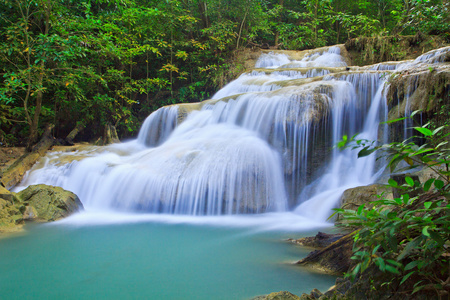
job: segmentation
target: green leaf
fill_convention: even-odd
[[[417,286],[413,289],[412,295],[413,294],[414,294],[424,288],[424,285],[419,285]]]
[[[429,190],[431,186],[435,180],[436,179],[432,178],[428,180],[424,183],[423,189],[425,192],[429,191]]]
[[[335,208],[334,210],[333,208],[334,212],[327,220],[328,220],[332,219],[335,215],[340,213],[344,213],[344,209],[339,209]]]
[[[397,154],[393,156],[393,157],[389,163],[390,171],[393,172],[394,172],[398,164],[406,158],[407,161],[408,159],[408,155],[404,154],[400,155],[401,154]]]
[[[439,247],[443,246],[445,242],[445,241],[439,233],[433,230],[429,231],[428,232],[430,237],[437,242]]]
[[[377,247],[376,245],[372,251],[372,255],[376,255],[375,254],[381,246],[382,245],[377,245]]]
[[[395,188],[398,187],[398,183],[393,179],[391,177],[388,181],[388,183],[390,186]]]
[[[404,270],[406,271],[410,270],[414,268],[418,265],[418,261],[413,261],[409,263],[405,266]]]
[[[442,142],[437,145],[436,148],[437,149],[444,145],[448,144],[448,142],[446,141],[444,142]]]
[[[422,110],[416,110],[412,112],[409,117],[411,118],[417,114],[422,112],[420,111]]]
[[[391,248],[394,252],[397,252],[398,248],[398,241],[395,235],[393,233],[391,236],[390,234],[389,240],[389,244]]]
[[[405,119],[409,119],[409,117],[401,117],[403,118],[393,119],[395,120],[390,120],[383,122],[379,123],[382,124],[389,124],[405,120]]]
[[[435,187],[440,190],[441,189],[443,188],[444,184],[444,182],[440,180],[435,180],[434,183]]]
[[[406,183],[411,187],[414,187],[414,181],[411,177],[407,176],[405,178]]]
[[[404,206],[405,205],[409,202],[410,197],[409,194],[403,194],[402,197]]]
[[[434,130],[433,130],[432,134],[434,135],[443,129],[445,126],[440,126],[442,127],[439,127]]]
[[[403,267],[402,263],[399,262],[395,260],[389,259],[385,260],[394,266],[395,266],[399,268],[403,268]]]
[[[380,257],[378,257],[376,261],[378,263],[379,269],[383,272],[387,271],[386,270],[386,265],[384,259]]]
[[[429,226],[425,226],[422,230],[422,234],[428,237],[430,237],[430,235],[428,231]]]
[[[397,260],[398,261],[399,261],[403,259],[413,250],[420,244],[421,239],[418,237],[408,243],[400,254],[398,255]]]
[[[403,276],[402,281],[401,279],[400,285],[402,285],[411,275],[415,273],[415,271],[412,271],[407,274],[408,275]]]
[[[364,210],[365,204],[363,204],[359,206],[357,211],[357,215],[361,215],[363,210]]]
[[[389,273],[400,274],[399,270],[396,268],[388,264],[387,266],[386,264],[386,271],[391,272]]]
[[[414,129],[418,131],[424,135],[424,136],[429,137],[427,136],[432,136],[433,134],[433,133],[430,129],[422,127],[414,127]]]
[[[343,139],[337,143],[337,147],[340,149],[344,148],[347,145],[348,139],[347,135],[345,135],[341,138]]]
[[[353,270],[349,276],[352,278],[353,281],[360,270],[361,268],[361,263],[358,263]]]
[[[434,202],[425,202],[424,205],[425,208],[428,209],[430,208],[433,203]]]
[[[371,148],[370,150],[370,146],[367,146],[365,147],[361,150],[358,152],[358,158],[364,157],[369,155],[371,154],[377,150],[376,148]]]

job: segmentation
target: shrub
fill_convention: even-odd
[[[388,200],[382,193],[377,201],[371,202],[370,208],[362,205],[356,210],[335,209],[334,215],[338,213],[342,215],[344,221],[341,226],[358,228],[355,234],[352,259],[357,260],[357,265],[345,276],[353,278],[375,264],[386,275],[386,284],[398,278],[400,286],[405,283],[413,287],[412,294],[422,290],[436,290],[439,296],[441,291],[447,295],[450,286],[449,267],[450,207],[449,203],[450,189],[450,152],[447,139],[448,124],[432,130],[428,124],[414,128],[418,134],[402,142],[378,145],[370,141],[344,137],[338,146],[359,149],[359,158],[377,152],[380,157],[387,157],[390,171],[403,171],[419,167],[431,170],[433,177],[423,183],[406,175],[404,185],[390,178],[388,185],[401,191],[400,196]],[[423,142],[420,146],[417,141]]]

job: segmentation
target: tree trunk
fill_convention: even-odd
[[[116,128],[111,123],[107,123],[105,126],[104,130],[103,141],[103,145],[106,145],[114,143],[119,143],[120,141],[117,134]]]
[[[282,21],[282,17],[281,16],[283,9],[284,4],[284,0],[280,0],[279,2],[280,8],[281,6],[280,15],[278,17],[278,23],[279,25]],[[279,33],[278,28],[275,33],[275,37],[274,46],[277,47],[278,47]]]
[[[26,150],[31,151],[33,144],[37,141],[38,137],[38,128],[40,115],[42,106],[43,92],[42,90],[44,78],[45,65],[45,61],[41,60],[38,71],[39,73],[36,84],[38,88],[36,99],[35,111],[31,122],[28,141],[27,140]],[[48,35],[51,26],[50,21],[50,16],[52,9],[52,5],[51,1],[45,2],[47,3],[42,3],[43,7],[45,28],[44,29],[44,35]]]
[[[238,37],[236,45],[236,51],[239,47],[240,39],[241,39],[242,29],[245,22],[247,16],[248,10],[246,10],[244,17],[241,23],[238,35]]]
[[[314,26],[315,42],[317,43],[318,25],[318,7],[319,3],[318,0],[316,0],[315,6],[314,17],[314,24],[315,22]]]
[[[25,154],[18,159],[0,175],[0,184],[9,189],[13,187],[18,184],[22,180],[24,175],[37,161],[41,157],[53,146],[54,142],[54,138],[51,133],[54,127],[54,124],[48,124],[42,137],[40,141],[33,147],[31,152]]]
[[[35,142],[37,141],[38,137],[38,131],[39,119],[41,111],[42,105],[42,91],[37,92],[36,102],[34,116],[33,116],[29,132],[29,137],[27,142],[26,149],[29,152],[32,148]],[[42,75],[39,75],[38,81],[42,84],[43,78],[43,73],[41,72]]]
[[[73,130],[66,136],[65,140],[69,145],[73,145],[74,143],[73,141],[76,136],[79,133],[84,130],[85,126],[84,122],[77,122],[77,123]]]
[[[207,5],[206,1],[199,1],[198,4],[198,6],[202,21],[203,25],[203,28],[208,28],[209,26],[209,20],[207,10]]]

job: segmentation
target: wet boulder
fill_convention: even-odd
[[[84,208],[78,196],[71,192],[58,187],[43,185],[33,185],[18,193],[17,196],[23,204],[23,215],[28,219],[38,219],[44,221],[55,221],[66,217]]]
[[[371,184],[373,185],[361,186],[345,190],[341,198],[340,202],[340,206],[342,209],[357,210],[360,205],[365,204],[367,208],[370,204],[370,202],[380,200],[379,195],[383,194],[383,197],[388,198],[392,198],[392,192],[390,188],[385,185],[381,184]],[[335,222],[336,224],[341,223],[341,217],[338,215]]]

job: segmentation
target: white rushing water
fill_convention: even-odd
[[[110,210],[184,216],[210,216],[266,213],[272,221],[275,215],[279,223],[283,216],[290,221],[294,215],[304,222],[317,225],[324,222],[338,204],[342,192],[347,188],[373,183],[378,175],[373,156],[357,160],[356,153],[349,150],[341,151],[332,148],[345,134],[349,136],[361,132],[364,138],[377,141],[379,122],[387,116],[382,73],[372,70],[361,72],[345,72],[346,61],[340,55],[340,48],[336,46],[309,53],[300,59],[292,59],[286,54],[264,53],[256,64],[258,70],[244,74],[216,93],[212,100],[197,104],[186,104],[164,107],[150,115],[144,123],[136,140],[104,147],[93,147],[74,153],[52,152],[29,173],[17,190],[32,184],[42,183],[59,186],[77,193],[88,212],[104,212]]]

